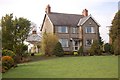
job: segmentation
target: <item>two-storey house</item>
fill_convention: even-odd
[[[71,14],[61,13],[51,12],[51,8],[50,5],[47,5],[45,12],[47,14],[45,14],[43,22],[41,28],[42,33],[46,32],[47,33],[52,33],[58,36],[60,43],[61,43],[64,50],[65,51],[79,51],[77,50],[81,47],[79,46],[83,46],[83,51],[85,52],[90,48],[92,43],[93,43],[93,40],[98,40],[99,38],[99,28],[100,26],[96,21],[91,15],[88,15],[88,10],[86,9],[84,9],[81,15],[79,14]]]

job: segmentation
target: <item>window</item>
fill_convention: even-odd
[[[91,46],[93,42],[93,40],[92,39],[88,39],[87,41],[86,39],[86,46]]]
[[[79,41],[73,40],[73,49],[74,51],[78,51],[79,47]]]
[[[68,33],[68,27],[66,26],[59,26],[58,28],[58,32],[61,33]]]
[[[86,27],[86,33],[94,33],[94,27]]]
[[[62,47],[68,47],[68,39],[59,39],[60,44],[61,42]]]
[[[77,33],[77,27],[72,27],[72,33]]]

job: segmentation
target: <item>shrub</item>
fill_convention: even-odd
[[[14,61],[12,57],[8,56],[3,56],[2,59],[2,67],[5,69],[9,69],[14,65]]]
[[[24,52],[28,50],[28,46],[27,45],[23,45],[22,48],[23,53]]]
[[[5,49],[3,50],[2,51],[2,56],[9,56],[14,57],[15,55],[15,53],[14,52],[10,50]]]
[[[71,53],[69,52],[64,52],[65,55],[69,55]]]
[[[78,54],[78,52],[74,52],[74,55],[77,56]]]
[[[120,55],[120,39],[116,38],[113,44],[114,54],[116,55]]]
[[[62,46],[60,42],[58,42],[55,47],[53,51],[53,54],[60,57],[64,55],[64,52]]]
[[[28,46],[24,44],[20,44],[16,46],[16,50],[15,51],[17,55],[21,56],[25,55],[23,54],[26,53],[28,48]]]
[[[41,41],[41,46],[40,44],[42,52],[46,54],[45,55],[49,56],[53,55],[53,51],[56,44],[57,44],[58,40],[57,36],[51,33],[44,33]]]
[[[94,40],[92,46],[91,44],[91,48],[89,50],[90,55],[100,55],[102,51],[101,48],[101,47],[98,41],[96,40]]]
[[[23,55],[21,56],[26,58],[30,56],[30,53],[25,52],[22,54]]]
[[[104,46],[104,50],[106,53],[110,53],[111,51],[111,45],[108,43],[107,42]]]
[[[73,55],[75,53],[72,51],[66,51],[65,50],[64,55]]]
[[[78,51],[79,56],[80,55],[83,55],[83,47],[81,46]]]
[[[89,55],[92,56],[95,54],[94,51],[94,49],[90,48],[88,51]]]

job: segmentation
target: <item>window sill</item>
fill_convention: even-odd
[[[68,47],[61,47],[64,48],[70,48]]]
[[[95,33],[84,33],[87,34],[97,34]]]
[[[70,34],[68,33],[59,33],[58,31],[58,34]]]
[[[74,34],[80,34],[78,33],[71,33]]]

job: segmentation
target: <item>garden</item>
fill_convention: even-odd
[[[3,78],[117,78],[118,76],[118,57],[116,56],[83,56],[85,57],[77,56],[69,56],[65,57],[67,56],[63,57],[53,57],[51,58],[47,57],[44,59],[31,62],[26,63],[18,64],[18,67],[10,69],[9,71],[3,74]],[[41,56],[35,56],[32,58],[36,58]]]

